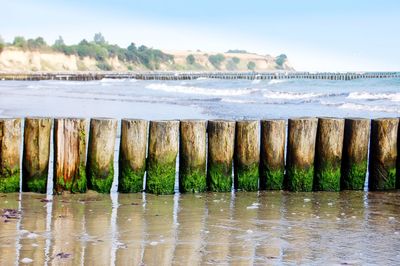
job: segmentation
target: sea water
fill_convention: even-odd
[[[17,116],[57,116],[102,117],[155,119],[212,118],[245,119],[281,118],[307,116],[365,117],[369,118],[380,117],[394,117],[400,115],[400,79],[360,79],[348,81],[313,80],[230,80],[208,79],[202,79],[182,81],[165,81],[122,79],[105,79],[98,81],[79,82],[73,81],[0,81],[0,116],[4,117]]]
[[[282,191],[184,194],[157,196],[144,193],[118,194],[116,175],[111,195],[101,195],[91,191],[84,194],[52,196],[52,162],[49,171],[48,194],[20,193],[0,194],[0,265],[15,265],[23,263],[38,265],[60,264],[65,265],[228,265],[302,264],[327,265],[396,264],[400,259],[400,194],[396,192],[369,192],[363,191],[292,193]],[[379,79],[344,81],[302,80],[234,80],[201,79],[188,81],[146,81],[126,79],[83,82],[63,81],[0,81],[0,117],[54,116],[134,118],[150,119],[218,118],[241,119],[285,118],[299,116],[376,117],[398,117],[400,110],[400,79]],[[115,167],[117,175],[118,143],[117,139]]]

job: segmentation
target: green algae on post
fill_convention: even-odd
[[[209,191],[230,192],[232,189],[232,164],[234,152],[235,126],[236,122],[225,120],[212,120],[208,122],[208,153],[207,186]]]
[[[251,191],[257,191],[259,183],[259,167],[260,147],[259,143],[260,133],[260,125],[259,121],[251,120],[244,121],[237,121],[235,129],[236,133],[235,137],[234,172],[234,188],[238,190]]]
[[[363,190],[367,171],[367,167],[368,147],[370,131],[370,120],[361,118],[345,118],[345,126],[343,148],[342,171],[341,188],[348,190]]]
[[[157,194],[173,194],[174,192],[175,177],[176,171],[176,159],[178,151],[179,141],[179,121],[171,120],[173,121],[150,121],[148,156],[147,173],[146,186],[146,192]]]
[[[53,179],[54,187],[54,193],[58,194],[67,191],[75,193],[81,193],[86,192],[87,188],[86,174],[85,170],[86,166],[86,139],[87,123],[86,119],[76,118],[59,118],[54,120],[54,175]]]
[[[20,155],[21,133],[21,120],[18,118],[2,118],[0,121],[0,193],[11,192],[18,192],[20,189]]]
[[[50,140],[52,120],[49,118],[26,118],[24,128],[24,144],[22,170],[22,191],[29,192],[46,193],[48,173],[50,149]]]
[[[114,154],[118,120],[114,119],[108,118],[92,118],[90,124],[87,170],[88,188],[101,193],[110,193],[111,188],[114,176]]]
[[[313,186],[314,170],[315,146],[318,121],[316,118],[294,118],[288,120],[288,131],[287,154],[287,160],[285,182],[286,188],[292,191],[312,191]]]
[[[179,189],[181,193],[190,192],[204,192],[206,189],[206,120],[184,120],[180,122],[180,133],[179,178]]]
[[[119,160],[118,191],[125,193],[134,193],[143,191],[143,185],[146,166],[147,131],[148,125],[148,121],[137,119],[122,119],[121,124],[121,138],[119,156]]]
[[[398,148],[397,144],[398,136],[398,128],[399,122],[398,118],[383,118],[379,119],[373,119],[371,125],[371,139],[370,146],[369,169],[369,178],[368,182],[370,190],[387,190],[396,188],[396,167]]]
[[[279,119],[275,120],[261,120],[261,143],[260,166],[260,190],[279,190],[283,189],[284,176],[285,170],[285,152],[286,130],[286,124],[285,120]]]
[[[344,127],[344,120],[337,118],[318,118],[318,124],[316,145],[315,164],[314,191],[340,191],[341,164],[343,147]]]

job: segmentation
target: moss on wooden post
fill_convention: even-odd
[[[174,190],[176,170],[176,159],[178,151],[179,141],[179,121],[150,121],[149,140],[149,148],[148,161],[146,185],[146,192],[157,194],[173,194]]]
[[[52,120],[49,118],[26,118],[24,128],[24,143],[22,171],[22,190],[25,192],[31,192],[46,193],[48,173],[50,149],[50,141]]]
[[[2,118],[0,121],[0,193],[9,192],[18,192],[20,188],[20,155],[21,133],[21,120],[18,118]]]
[[[207,124],[205,120],[184,120],[180,122],[180,143],[179,166],[179,189],[181,193],[190,192],[202,192],[206,190],[206,126]]]
[[[344,128],[344,119],[334,118],[318,118],[318,124],[316,146],[315,163],[315,167],[314,190],[319,191],[340,191],[341,164],[343,146]]]
[[[285,170],[285,154],[286,128],[286,120],[263,120],[261,123],[261,147],[260,178],[260,189],[275,190],[279,190],[283,189],[284,176]]]
[[[207,186],[209,191],[214,191],[227,192],[232,190],[232,165],[234,150],[235,128],[235,121],[219,120],[212,120],[208,122],[208,157],[207,180]]]
[[[387,190],[396,188],[396,172],[397,150],[398,126],[399,122],[398,118],[382,118],[380,119],[373,119],[371,125],[370,151],[369,166],[369,180],[368,182],[370,190]]]
[[[113,182],[114,174],[114,157],[117,128],[118,121],[116,119],[106,118],[94,118],[90,120],[89,144],[88,149],[87,175],[88,179],[88,188],[101,193],[109,193]]]
[[[235,161],[234,166],[234,188],[238,190],[251,191],[257,191],[259,184],[259,169],[260,147],[259,141],[260,135],[260,121],[252,121],[236,121],[235,149],[234,156]]]
[[[130,192],[141,192],[143,189],[144,176],[146,168],[146,157],[147,139],[148,121],[137,119],[122,119],[121,124],[121,138],[119,156],[119,174],[118,191],[127,193]]]
[[[364,187],[367,170],[368,147],[370,131],[370,119],[354,118],[346,118],[345,122],[342,167],[342,171],[341,188],[347,190],[363,190]]]
[[[288,134],[287,157],[286,174],[285,181],[287,189],[291,191],[312,191],[313,186],[314,168],[315,148],[318,120],[315,118],[295,118],[288,120]]]
[[[53,180],[55,193],[61,193],[64,191],[77,192],[81,193],[87,191],[87,182],[85,170],[86,164],[86,147],[87,125],[86,119],[76,118],[59,118],[54,120],[54,132],[53,136],[54,140],[54,173]]]

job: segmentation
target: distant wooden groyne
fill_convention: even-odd
[[[234,121],[230,120],[173,120],[151,121],[136,119],[122,119],[119,153],[118,191],[126,193],[142,192],[146,174],[146,192],[157,194],[173,194],[176,174],[176,161],[179,160],[179,189],[181,193],[211,191],[228,192],[234,189],[238,191],[276,190],[284,189],[291,191],[323,191],[362,190],[367,177],[367,170],[369,166],[368,185],[369,190],[392,190],[400,187],[398,155],[399,118],[364,119],[360,118],[325,118],[304,117],[285,120],[279,119]],[[53,130],[54,172],[53,177],[54,193],[70,192],[83,194],[88,188],[105,194],[110,191],[114,176],[114,157],[118,120],[110,118],[94,118],[89,120],[81,118],[27,118],[23,120],[18,118],[2,118],[0,122],[0,192],[18,192],[20,188],[20,158],[22,153],[22,191],[42,193],[46,192],[49,164],[51,127]],[[20,146],[23,137],[23,151]]]
[[[82,81],[86,81],[106,79],[127,79],[150,80],[192,80],[202,78],[219,79],[236,80],[234,79],[261,80],[301,79],[336,80],[372,79],[393,78],[400,78],[400,72],[346,72],[342,73],[330,72],[298,72],[294,71],[286,72],[282,71],[270,72],[186,72],[155,71],[151,72],[0,72],[0,80],[59,80]]]

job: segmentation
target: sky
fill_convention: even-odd
[[[11,42],[15,36],[21,35],[27,38],[44,37],[47,42],[51,44],[61,35],[67,44],[77,43],[84,38],[92,39],[95,33],[101,32],[108,42],[125,47],[132,42],[155,48],[169,50],[200,50],[210,52],[222,52],[231,49],[238,49],[275,56],[284,53],[296,70],[307,71],[400,71],[400,0],[333,0],[329,1],[317,0],[203,0],[199,1],[179,0],[54,0],[0,0],[0,34],[7,42]]]

